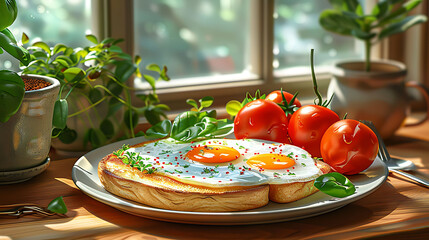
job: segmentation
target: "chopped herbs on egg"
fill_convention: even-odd
[[[228,166],[228,170],[229,169],[232,171],[236,170],[236,168],[231,162]]]
[[[166,154],[170,154],[174,151],[170,150],[161,150],[161,153],[158,154],[162,155]]]

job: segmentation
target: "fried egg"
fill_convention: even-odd
[[[210,187],[241,186],[261,185],[266,183],[273,184],[280,184],[296,182],[304,182],[313,180],[322,174],[321,170],[317,167],[314,160],[309,153],[302,149],[293,145],[278,143],[255,139],[214,139],[188,143],[179,143],[173,139],[164,139],[131,148],[126,151],[139,153],[145,164],[151,164],[158,174],[162,174],[182,182],[192,184]]]

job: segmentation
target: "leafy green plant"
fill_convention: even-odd
[[[217,138],[226,136],[233,132],[233,122],[228,119],[217,119],[217,114],[215,110],[211,110],[203,111],[203,108],[207,108],[211,106],[214,100],[212,97],[204,97],[198,101],[199,105],[194,99],[188,99],[187,103],[193,107],[190,111],[186,111],[180,114],[174,119],[173,124],[170,120],[165,120],[153,126],[147,130],[146,135],[152,138],[159,138],[170,137],[178,141],[187,142],[209,138]]]
[[[21,46],[18,45],[17,41],[12,33],[8,28],[15,20],[18,13],[18,9],[15,0],[0,0],[0,55],[5,51],[25,65],[29,63],[30,59],[29,53]],[[13,116],[18,110],[23,100],[25,92],[25,86],[23,81],[17,73],[7,70],[0,70],[0,100],[1,104],[0,113],[0,122],[7,122],[11,116]]]
[[[328,0],[334,8],[325,10],[320,14],[319,21],[320,25],[326,30],[339,34],[353,37],[360,40],[364,41],[365,45],[365,67],[366,71],[370,71],[370,57],[371,47],[379,41],[392,35],[403,32],[415,25],[427,21],[427,17],[423,15],[407,16],[409,12],[420,4],[422,0],[411,0],[407,1],[401,0],[381,0],[377,2],[369,14],[364,14],[364,7],[360,4],[358,0]]]
[[[118,134],[116,130],[125,129],[123,138],[136,137],[135,129],[141,116],[145,117],[150,124],[156,124],[166,117],[165,111],[169,109],[165,104],[159,104],[155,83],[160,80],[169,81],[166,66],[162,68],[155,64],[149,64],[146,68],[155,74],[151,75],[141,74],[138,66],[142,59],[138,55],[134,59],[128,54],[124,53],[118,45],[122,40],[109,38],[100,41],[93,35],[85,36],[92,44],[83,48],[72,48],[63,44],[57,44],[53,47],[49,47],[44,41],[36,42],[27,48],[31,55],[31,61],[28,66],[23,69],[24,74],[38,74],[53,77],[59,80],[61,84],[60,92],[54,108],[53,127],[53,137],[57,137],[64,143],[72,143],[77,137],[77,131],[67,126],[67,119],[76,116],[86,117],[90,127],[85,131],[84,142],[85,147],[89,141],[94,149],[116,139]],[[144,107],[137,107],[133,105],[131,95],[132,87],[127,85],[127,81],[134,74],[149,83],[151,90],[147,95],[137,95],[144,103]],[[77,94],[87,100],[88,106],[74,107],[74,112],[69,111],[71,104],[79,104],[69,101],[71,94]],[[88,115],[90,110],[95,112],[98,119],[99,125]],[[107,110],[99,110],[95,107],[103,103],[108,105]],[[119,113],[123,117],[118,117]],[[145,133],[137,133],[140,135]]]

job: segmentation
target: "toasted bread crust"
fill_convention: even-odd
[[[295,201],[301,199],[310,195],[318,191],[318,189],[313,186],[314,180],[310,181],[304,182],[298,182],[282,184],[270,184],[269,198],[271,201],[279,203],[286,203]],[[316,165],[323,173],[323,174],[327,173],[331,171],[331,167],[327,164],[321,161],[317,160]]]
[[[101,181],[106,190],[116,195],[138,202],[151,206],[166,209],[182,211],[207,211],[211,212],[230,211],[239,211],[256,208],[266,205],[269,201],[268,196],[269,186],[265,185],[246,187],[206,188],[182,183],[168,177],[154,174],[145,174],[124,164],[110,154],[100,162],[98,168],[98,174]],[[108,164],[113,165],[108,168]]]
[[[216,212],[227,211],[239,211],[257,208],[268,204],[269,200],[279,203],[285,203],[295,201],[308,196],[318,191],[313,185],[314,181],[288,183],[286,184],[269,184],[254,186],[237,186],[213,188],[183,183],[164,175],[156,174],[158,173],[148,174],[140,171],[125,164],[112,153],[101,160],[98,166],[98,174],[101,182],[106,190],[116,195],[141,203],[154,207],[180,211]],[[332,171],[329,165],[321,161],[316,161],[316,165],[324,174]]]

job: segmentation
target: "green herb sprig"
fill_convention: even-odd
[[[233,122],[228,119],[217,119],[217,114],[215,110],[211,110],[203,111],[203,109],[211,106],[213,102],[213,97],[205,97],[199,100],[200,106],[194,99],[188,99],[187,103],[192,106],[192,110],[181,113],[173,121],[165,120],[153,126],[146,131],[146,136],[152,138],[161,138],[170,137],[181,142],[188,142],[212,138],[218,138],[226,136],[233,132]]]
[[[132,167],[136,168],[141,171],[146,171],[146,173],[150,174],[154,173],[157,169],[158,168],[152,168],[152,164],[146,164],[145,165],[144,160],[150,160],[148,159],[144,159],[139,153],[126,151],[130,149],[129,145],[123,145],[122,148],[112,153],[115,155],[115,156],[122,160],[123,163]]]

